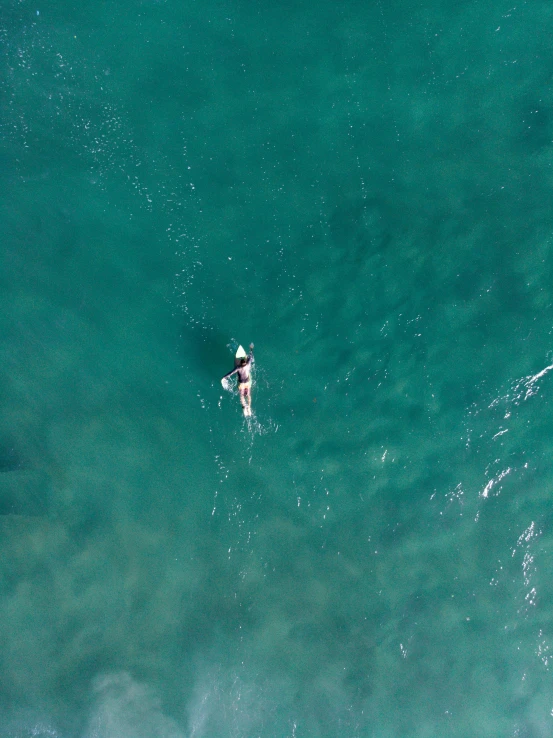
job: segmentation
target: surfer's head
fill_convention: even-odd
[[[246,357],[242,357],[240,361],[240,365],[243,366],[245,366],[247,363],[247,359]]]

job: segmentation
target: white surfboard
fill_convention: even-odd
[[[245,358],[247,358],[247,355],[244,349],[240,344],[235,355],[235,366],[236,366],[240,363],[240,359]]]

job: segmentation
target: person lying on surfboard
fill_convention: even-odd
[[[247,357],[241,346],[237,352],[235,362],[235,368],[222,377],[221,382],[223,388],[228,389],[228,378],[236,373],[238,376],[238,386],[243,413],[245,417],[251,416],[251,370],[253,362],[253,352],[254,344],[250,343],[250,354]]]

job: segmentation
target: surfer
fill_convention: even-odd
[[[253,354],[254,344],[250,343],[250,352],[248,357],[240,346],[242,356],[238,356],[238,351],[235,361],[235,368],[222,377],[221,382],[223,388],[228,389],[228,378],[236,373],[238,376],[238,387],[240,396],[240,400],[244,416],[247,417],[251,416],[251,370],[253,362]]]

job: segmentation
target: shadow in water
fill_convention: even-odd
[[[8,443],[4,443],[0,442],[0,474],[3,473],[19,470],[23,468],[23,462],[20,456],[15,449],[14,446]]]
[[[43,472],[27,470],[16,470],[0,474],[0,515],[46,516],[49,512],[50,490],[50,480]]]
[[[210,380],[217,380],[234,366],[232,357],[228,348],[230,337],[216,329],[208,329],[204,327],[198,327],[184,326],[181,331],[181,341],[179,345],[179,352],[182,359],[189,368],[193,366],[196,373]]]

